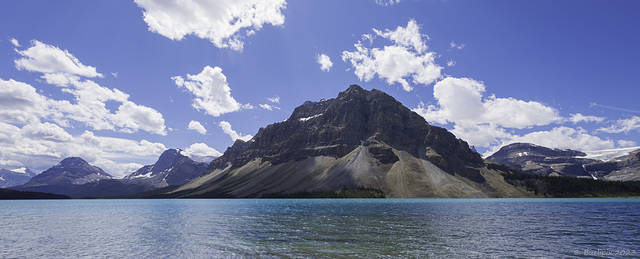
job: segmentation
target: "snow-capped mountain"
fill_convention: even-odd
[[[4,188],[21,185],[27,182],[36,175],[32,171],[25,167],[15,169],[11,170],[4,169],[0,169],[0,188]]]
[[[186,152],[178,149],[169,149],[163,152],[156,163],[152,165],[147,165],[130,174],[123,178],[124,182],[150,186],[154,188],[160,188],[168,186],[179,185],[186,183],[201,175],[207,167],[207,163],[196,162],[187,156]]]

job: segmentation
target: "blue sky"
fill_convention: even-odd
[[[530,142],[550,147],[595,150],[640,146],[640,113],[637,74],[640,69],[640,18],[638,1],[373,1],[214,1],[209,3],[141,0],[132,1],[0,1],[0,168],[28,167],[39,173],[68,156],[79,156],[117,176],[123,176],[146,164],[152,164],[165,148],[183,148],[194,158],[207,161],[220,154],[238,138],[248,139],[261,127],[286,119],[303,101],[332,98],[355,82],[366,89],[381,89],[426,118],[429,123],[447,128],[486,155],[512,142]]]

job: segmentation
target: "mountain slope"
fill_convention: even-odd
[[[8,187],[17,186],[27,183],[30,179],[36,175],[36,174],[31,171],[27,168],[22,167],[17,169],[12,170],[0,169],[0,188],[4,188]]]
[[[619,157],[617,157],[605,162],[601,162],[585,165],[584,168],[592,174],[607,180],[628,181],[640,181],[640,149],[639,149],[629,153],[629,154]]]
[[[526,173],[542,175],[558,175],[574,177],[583,177],[592,178],[591,174],[583,168],[583,165],[597,163],[599,160],[585,158],[586,153],[580,151],[553,149],[528,143],[515,143],[503,147],[498,151],[486,159],[503,164]]]
[[[527,143],[515,143],[501,148],[499,151],[486,159],[503,164],[520,171],[531,174],[558,176],[580,177],[596,179],[614,180],[621,181],[635,181],[640,180],[640,149],[630,152],[628,148],[616,150],[594,151],[590,151],[591,155],[580,151],[552,149]],[[607,161],[603,161],[595,158],[611,158]]]
[[[61,185],[71,184],[74,185],[81,185],[90,182],[94,182],[103,179],[112,179],[113,177],[102,170],[101,168],[91,165],[81,158],[77,157],[70,157],[64,159],[58,164],[48,169],[40,174],[33,177],[30,181],[22,186],[26,186]]]
[[[222,156],[211,162],[205,174],[179,188],[170,195],[181,197],[254,197],[301,192],[336,191],[361,187],[381,190],[389,197],[481,197],[526,196],[525,192],[504,182],[498,171],[488,169],[483,159],[464,142],[445,129],[429,125],[421,116],[413,112],[385,93],[377,90],[368,91],[354,84],[334,99],[305,103],[295,109],[290,118],[283,122],[272,124],[260,130],[250,142],[237,142]]]
[[[76,189],[86,184],[100,182],[98,181],[112,179],[114,178],[98,167],[91,165],[81,158],[77,157],[70,157],[64,159],[58,164],[35,176],[23,185],[10,188],[12,189],[24,191],[42,192],[66,195],[73,197],[80,197],[75,195]]]
[[[162,153],[158,160],[155,164],[142,167],[135,172],[127,176],[123,180],[125,183],[149,186],[153,189],[177,185],[181,185],[188,182],[201,175],[207,167],[206,163],[195,162],[184,154],[184,152],[178,149],[169,149]]]

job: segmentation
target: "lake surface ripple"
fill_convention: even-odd
[[[282,258],[330,258],[351,257],[374,258],[386,257],[417,258],[546,258],[581,257],[606,258],[623,258],[640,257],[640,199],[200,199],[196,200],[44,200],[0,201],[0,258]]]

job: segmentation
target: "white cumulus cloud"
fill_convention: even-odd
[[[521,129],[536,126],[541,126],[561,121],[558,111],[539,102],[518,100],[513,98],[498,98],[493,95],[484,98],[485,87],[482,82],[467,78],[459,78],[447,77],[434,85],[434,96],[438,103],[438,106],[432,105],[427,106],[423,104],[413,110],[422,115],[427,121],[445,124],[451,122],[458,124],[462,123],[469,124],[492,124],[500,127]]]
[[[441,78],[441,71],[443,68],[435,63],[436,52],[427,52],[426,40],[428,36],[421,34],[419,25],[414,20],[410,20],[406,27],[398,27],[394,30],[389,30],[381,31],[374,28],[373,31],[376,35],[363,35],[363,39],[369,40],[371,44],[377,36],[381,37],[391,41],[392,45],[388,45],[381,48],[368,48],[360,41],[354,45],[356,49],[355,51],[343,51],[342,56],[343,61],[349,61],[353,67],[355,75],[361,80],[365,81],[370,81],[376,74],[380,79],[384,79],[390,85],[398,83],[402,86],[405,91],[410,91],[414,88],[411,84],[430,84]]]
[[[333,65],[333,63],[330,59],[330,57],[325,54],[318,54],[316,57],[316,62],[321,66],[320,68],[322,71],[329,72],[330,70]]]
[[[223,131],[226,134],[234,141],[238,140],[239,139],[244,141],[248,141],[252,139],[253,135],[242,135],[233,130],[231,125],[229,122],[225,121],[220,121],[219,126]]]
[[[203,135],[206,134],[207,131],[201,123],[193,120],[189,122],[188,127],[189,130],[194,130],[199,133]]]
[[[144,9],[144,20],[152,31],[173,40],[181,40],[187,35],[193,35],[203,39],[209,39],[217,48],[229,48],[238,51],[242,51],[244,45],[242,31],[247,35],[252,35],[266,24],[277,26],[284,24],[284,16],[282,12],[286,5],[285,0],[225,0],[207,1],[185,0],[166,0],[162,1],[144,0],[135,0],[136,4]]]
[[[44,140],[58,142],[69,142],[74,138],[62,128],[54,124],[49,123],[45,122],[46,123],[31,124],[25,125],[21,130],[22,135],[30,139],[39,140]]]
[[[231,95],[231,89],[227,83],[226,76],[222,73],[222,69],[218,67],[213,68],[206,66],[201,73],[194,75],[187,74],[186,78],[179,76],[172,77],[175,83],[179,87],[185,87],[194,97],[192,101],[192,107],[198,110],[203,110],[208,114],[212,116],[217,117],[223,114],[237,111],[243,108],[250,109],[254,108],[249,104],[243,105],[237,102]]]
[[[223,154],[222,153],[214,149],[203,143],[194,143],[185,149],[184,151],[187,152],[188,156],[194,160],[200,162],[210,162],[217,157],[221,156]]]

